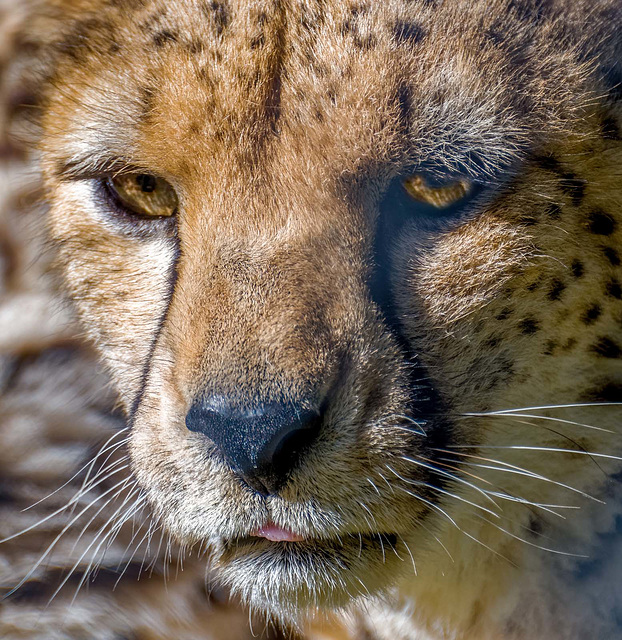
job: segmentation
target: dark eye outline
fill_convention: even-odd
[[[106,191],[110,199],[114,201],[116,208],[124,211],[131,215],[146,221],[168,219],[173,218],[177,215],[179,206],[179,199],[177,193],[174,188],[168,181],[153,174],[145,172],[129,172],[127,173],[110,175],[102,179],[102,185]],[[160,215],[150,214],[133,207],[131,203],[124,198],[115,185],[113,181],[117,178],[127,176],[135,176],[137,181],[144,193],[153,193],[156,188],[158,180],[162,181],[173,193],[177,204],[171,214],[167,215]]]

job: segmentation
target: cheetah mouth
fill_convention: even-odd
[[[280,616],[291,615],[294,620],[301,610],[311,607],[323,607],[335,609],[345,606],[355,597],[384,592],[396,577],[409,568],[411,557],[398,534],[360,532],[324,538],[310,537],[300,541],[274,541],[249,535],[221,540],[219,552],[214,556],[221,580],[243,599],[261,606]],[[292,609],[291,603],[297,603]]]
[[[318,537],[312,537],[294,540],[273,540],[253,535],[248,535],[222,540],[222,550],[221,561],[225,562],[260,553],[272,553],[278,556],[305,556],[312,557],[329,553],[339,556],[346,556],[353,552],[360,558],[371,552],[392,553],[397,554],[399,536],[395,533],[350,533],[338,536],[322,538]]]

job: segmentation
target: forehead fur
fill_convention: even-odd
[[[558,17],[569,10],[566,2],[406,2],[398,0],[383,2],[248,2],[237,0],[170,2],[142,0],[108,2],[89,0],[61,4],[71,19],[64,17],[52,47],[58,76],[64,77],[65,89],[53,99],[49,117],[64,143],[60,166],[71,164],[77,171],[111,159],[136,163],[170,177],[222,171],[224,157],[238,168],[257,164],[251,159],[270,154],[271,144],[278,139],[281,162],[287,162],[283,152],[305,156],[308,168],[324,173],[327,154],[338,171],[373,174],[375,168],[415,164],[463,173],[492,174],[516,160],[525,149],[544,144],[550,136],[576,127],[576,113],[590,100],[590,87],[585,78],[595,63],[584,54],[587,38],[574,32]],[[596,10],[589,26],[607,44],[606,26]]]

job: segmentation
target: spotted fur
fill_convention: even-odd
[[[131,425],[130,446],[133,474],[156,516],[182,545],[209,546],[216,575],[251,607],[296,624],[318,609],[342,611],[352,628],[376,638],[504,639],[614,637],[620,634],[617,593],[619,489],[622,290],[619,271],[621,122],[620,9],[617,1],[513,0],[436,2],[320,0],[187,0],[42,1],[31,26],[45,44],[40,146],[56,263],[83,325],[109,371]],[[184,419],[196,398],[212,394],[259,406],[276,401],[305,407],[327,406],[320,434],[280,492],[265,498],[243,483],[204,436],[187,430]],[[129,169],[158,174],[176,189],[180,204],[176,221],[146,221],[115,213],[102,192],[101,176]],[[419,171],[435,179],[470,178],[483,188],[451,218],[397,217],[391,199],[401,180]],[[297,532],[306,542],[286,544],[250,538],[267,521]]]

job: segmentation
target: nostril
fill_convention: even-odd
[[[235,472],[249,485],[262,494],[275,493],[284,483],[301,458],[303,453],[317,437],[321,426],[321,417],[317,412],[289,404],[273,403],[242,409],[233,406],[218,396],[195,402],[186,416],[186,426],[190,431],[202,433],[212,441]]]
[[[293,428],[283,431],[277,435],[274,449],[269,463],[277,477],[286,477],[296,465],[301,457],[312,444],[319,432],[321,423],[321,417],[314,413],[310,415],[303,416],[301,421],[294,423]]]

